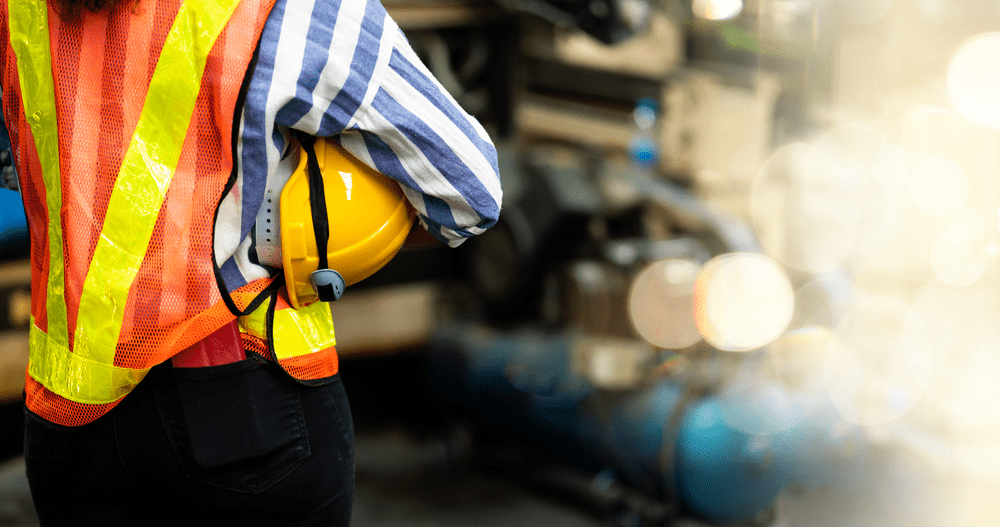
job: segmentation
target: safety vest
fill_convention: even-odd
[[[299,380],[323,379],[338,371],[330,309],[322,303],[291,311],[283,298],[280,280],[262,279],[230,292],[223,286],[213,254],[214,217],[219,202],[233,184],[233,122],[248,66],[274,0],[129,0],[95,13],[83,10],[78,21],[63,21],[44,0],[6,0],[0,8],[3,22],[0,50],[4,113],[10,133],[31,233],[32,301],[29,365],[26,374],[27,406],[51,422],[71,426],[89,423],[115,406],[154,367],[238,317],[245,349],[275,360]]]

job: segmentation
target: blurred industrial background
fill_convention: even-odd
[[[458,249],[405,250],[389,266],[332,304],[343,371],[358,431],[358,493],[354,524],[396,526],[987,526],[1000,524],[1000,36],[1000,0],[383,0],[423,59],[465,109],[480,118],[497,142],[505,201],[500,224]],[[6,144],[0,147],[0,412],[0,525],[34,525],[19,458],[30,296],[26,227]]]

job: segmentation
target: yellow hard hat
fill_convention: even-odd
[[[345,287],[367,278],[388,263],[400,249],[414,222],[415,214],[397,183],[359,161],[334,141],[326,138],[301,137],[302,154],[297,168],[280,195],[280,226],[283,269],[290,301],[296,309],[318,300],[329,301],[338,299]],[[325,234],[327,238],[324,263],[319,247],[323,245]]]

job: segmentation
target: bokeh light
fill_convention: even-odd
[[[826,353],[834,337],[833,331],[826,327],[817,325],[797,328],[787,332],[768,347],[767,352],[772,373],[789,391],[811,406],[819,406],[826,402],[826,392],[822,374]]]
[[[1000,129],[1000,32],[981,34],[971,38],[962,45],[952,58],[947,71],[947,90],[952,103],[961,114],[971,121],[993,129]]]
[[[703,267],[696,280],[695,291],[696,322],[699,330],[707,342],[719,349],[727,351],[747,351],[759,348],[772,342],[784,332],[792,317],[794,306],[794,294],[788,279],[777,263],[764,255],[745,253],[730,253],[713,258]]]
[[[874,174],[874,167],[878,154],[890,143],[885,135],[871,126],[860,122],[847,122],[836,126],[819,137],[813,144],[836,161],[842,171],[842,181],[846,189],[852,189],[858,208],[858,228],[851,246],[845,245],[850,237],[845,238],[844,250],[850,249],[849,258],[841,263],[846,265],[877,248],[899,220],[901,211],[898,205],[898,198],[893,190],[879,184]]]
[[[723,403],[721,407],[722,417],[728,425],[747,434],[760,437],[788,430],[802,424],[811,408],[800,401],[797,394],[789,392],[777,380],[756,378],[748,375],[734,380],[720,392],[719,397]]]
[[[893,0],[839,0],[831,4],[837,8],[849,21],[857,24],[868,25],[877,23],[885,17],[889,12],[893,4]]]
[[[824,372],[827,389],[831,399],[844,418],[851,422],[867,426],[883,425],[899,418],[911,409],[919,400],[930,381],[932,370],[932,350],[922,318],[902,300],[887,296],[877,296],[860,303],[846,315],[827,351]]]
[[[1000,279],[995,271],[983,277],[977,287],[957,288],[932,280],[915,295],[914,308],[924,319],[935,350],[936,373],[928,388],[927,396],[931,404],[933,424],[954,432],[963,439],[972,439],[976,437],[995,437],[1000,431],[1000,368],[1000,323],[1000,304],[997,294],[1000,289]]]
[[[878,254],[885,245],[890,242],[897,232],[907,224],[911,207],[907,198],[899,195],[899,190],[886,188],[870,178],[859,196],[861,210],[859,231],[854,250],[845,262],[843,267],[856,271],[859,267],[866,265],[872,255]]]
[[[751,215],[754,227],[762,244],[770,255],[792,269],[814,273],[830,271],[840,266],[853,249],[857,240],[861,218],[861,206],[858,194],[859,176],[844,169],[840,162],[823,149],[804,143],[793,143],[780,148],[765,162],[753,184],[751,191]]]
[[[849,276],[842,272],[836,272],[820,276],[799,287],[795,292],[795,310],[790,329],[817,327],[836,328],[851,307],[864,298],[865,293],[858,288]]]
[[[725,20],[733,18],[737,16],[742,12],[744,5],[742,0],[694,0],[692,4],[692,12],[698,17],[709,20]]]
[[[872,172],[879,183],[889,188],[900,188],[907,184],[910,173],[909,151],[901,145],[892,144],[881,147],[875,154],[872,163]]]
[[[938,238],[931,247],[930,258],[930,263],[935,276],[943,283],[955,287],[965,287],[973,284],[983,275],[990,257],[990,248],[982,230],[970,222],[960,222]]]
[[[909,189],[912,202],[923,212],[931,216],[940,217],[951,215],[959,211],[968,202],[969,188],[969,178],[962,166],[953,159],[945,157],[933,157],[920,162],[912,173]]]
[[[898,127],[899,136],[895,142],[907,148],[911,155],[911,169],[920,161],[932,157],[947,157],[961,162],[964,169],[971,171],[982,167],[981,162],[989,163],[996,144],[996,133],[970,121],[954,109],[930,104],[914,104],[901,117]]]
[[[631,286],[628,302],[629,313],[633,326],[642,338],[655,346],[668,349],[680,349],[694,344],[702,339],[695,322],[693,296],[695,282],[700,268],[694,261],[679,259],[666,259],[651,264],[638,275]]]
[[[767,362],[747,361],[718,395],[725,402],[723,406],[724,418],[728,424],[748,434],[759,435],[773,434],[793,428],[805,422],[815,414],[825,412],[829,409],[829,402],[822,373],[826,353],[833,337],[833,331],[820,326],[812,326],[788,331],[766,347]]]
[[[837,161],[839,165],[846,173],[846,177],[855,182],[866,180],[871,171],[873,161],[878,151],[888,144],[888,140],[882,133],[870,126],[859,122],[848,122],[836,126],[819,137],[814,143],[817,148],[821,149]]]

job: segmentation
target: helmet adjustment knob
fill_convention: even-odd
[[[346,287],[346,283],[342,275],[337,271],[330,269],[320,269],[313,272],[309,275],[310,281],[320,301],[325,302],[330,302],[338,300],[343,293]]]

